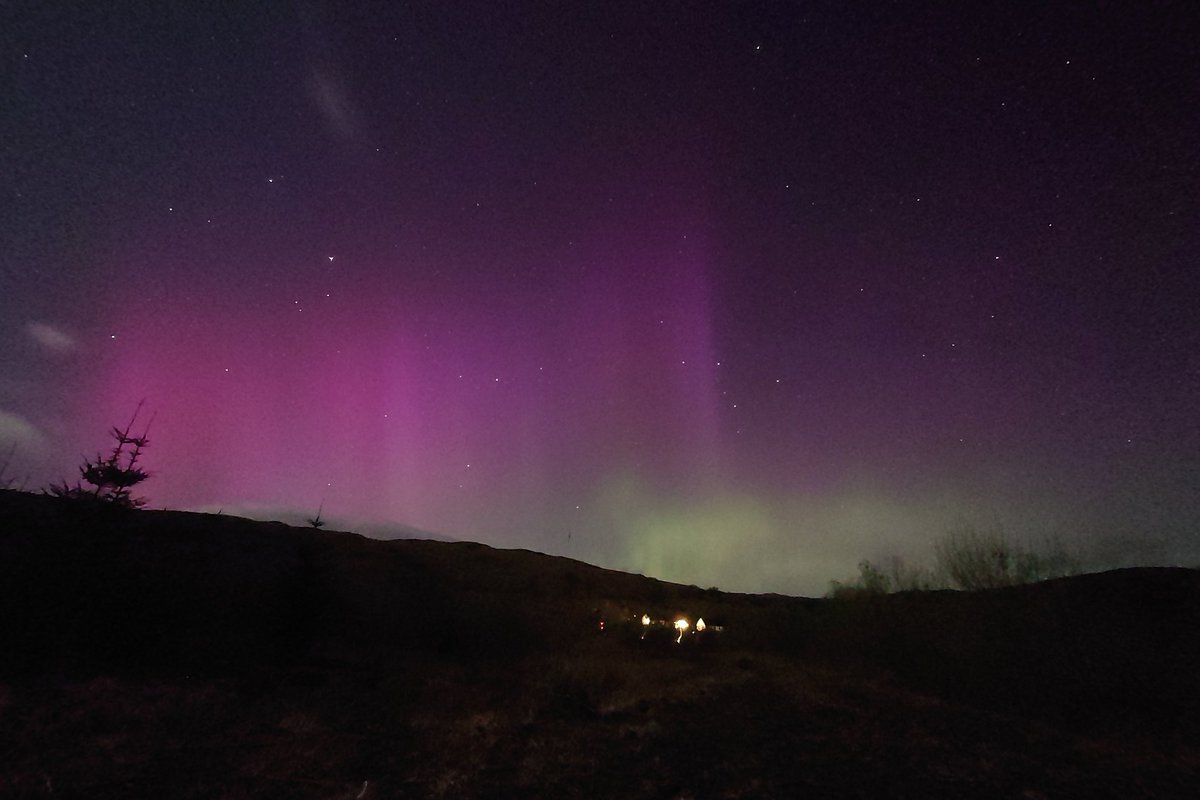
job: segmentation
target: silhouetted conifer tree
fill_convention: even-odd
[[[107,458],[99,453],[95,460],[85,460],[79,469],[83,480],[93,488],[86,488],[79,481],[72,487],[65,482],[49,486],[49,493],[58,497],[79,500],[91,500],[122,508],[140,508],[147,500],[132,496],[132,488],[148,478],[150,474],[137,465],[142,451],[148,444],[149,422],[141,436],[132,435],[132,430],[145,400],[138,404],[130,421],[123,430],[115,426],[109,431],[116,443]]]

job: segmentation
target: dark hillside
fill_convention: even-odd
[[[978,592],[918,592],[872,598],[828,610],[840,619],[827,644],[891,669],[913,687],[997,708],[1013,709],[1060,724],[1082,726],[1134,726],[1195,736],[1200,730],[1200,673],[1200,571],[1174,568],[1137,568],[1052,580],[1043,583]]]
[[[420,652],[487,658],[520,657],[535,651],[558,651],[595,636],[601,619],[613,623],[650,610],[661,616],[729,611],[751,628],[764,603],[760,598],[703,591],[527,551],[503,551],[477,544],[415,540],[377,541],[352,534],[296,528],[233,517],[166,511],[126,512],[80,508],[56,499],[8,491],[3,495],[4,531],[0,539],[1,601],[7,610],[0,669],[17,672],[128,670],[152,674],[185,670],[217,673],[283,665],[305,658],[379,662],[394,653]],[[788,605],[783,599],[765,605]]]
[[[592,567],[572,560],[466,543],[388,541],[221,516],[159,511],[108,513],[37,495],[0,492],[0,765],[0,796],[29,797],[877,797],[1190,797],[1199,783],[1200,573],[1171,569],[1126,570],[981,593],[918,593],[840,601],[727,594]],[[670,626],[682,614],[694,625],[682,636]]]

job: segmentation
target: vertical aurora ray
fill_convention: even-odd
[[[964,516],[980,527],[1123,542],[1158,563],[1197,563],[1197,286],[1190,84],[1192,41],[1170,14],[1047,16],[1047,26],[1071,37],[1013,37],[1025,23],[1005,5],[925,18],[806,13],[787,4],[725,5],[698,16],[663,3],[587,19],[537,6],[481,20],[457,3],[415,17],[400,5],[306,21],[303,48],[280,15],[243,3],[236,13],[117,12],[65,17],[43,2],[9,25],[14,59],[1,157],[11,193],[0,223],[0,455],[17,446],[8,477],[35,487],[74,476],[144,396],[155,418],[145,492],[154,506],[314,510],[323,501],[330,524],[387,518],[498,544],[518,544],[686,580],[737,579],[745,589],[845,576],[862,557],[906,553]],[[310,87],[336,64],[338,103]],[[944,87],[961,80],[967,64],[971,88],[946,104]],[[936,40],[945,57],[930,62],[912,45]],[[128,42],[138,57],[113,59],[114,41]]]
[[[148,316],[141,328],[121,332],[101,373],[103,405],[116,411],[144,396],[159,414],[153,439],[157,475],[149,487],[155,505],[314,509],[322,500],[328,512],[373,521],[392,521],[462,536],[555,535],[544,528],[558,524],[561,509],[592,496],[610,476],[630,469],[648,475],[660,486],[693,489],[718,482],[721,458],[715,346],[707,265],[702,247],[646,248],[634,244],[595,249],[605,268],[555,280],[539,307],[491,296],[482,285],[466,296],[429,289],[397,299],[390,291],[296,292],[297,299],[247,298],[232,302],[220,287],[194,287],[187,314]]]

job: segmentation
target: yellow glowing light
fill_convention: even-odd
[[[695,628],[698,632],[704,631],[707,626],[706,625],[703,618],[699,618],[696,623]]]
[[[677,638],[676,643],[680,643],[683,635],[689,627],[690,624],[686,618],[679,618],[674,623],[675,629],[679,631],[679,637]]]
[[[649,626],[651,621],[650,617],[645,614],[641,618],[641,624],[644,626]]]

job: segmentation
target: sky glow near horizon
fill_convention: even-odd
[[[320,508],[331,525],[385,534],[390,523],[501,546],[527,547],[674,580],[739,590],[818,594],[865,558],[930,558],[933,538],[953,526],[1000,527],[1032,541],[1059,536],[1097,564],[1200,562],[1198,375],[1195,137],[1181,108],[1195,70],[1187,38],[1168,15],[1119,20],[1013,7],[966,28],[961,10],[861,12],[815,7],[804,13],[761,8],[554,13],[521,5],[478,22],[466,8],[302,6],[277,18],[251,9],[224,19],[166,9],[136,17],[94,8],[71,20],[32,18],[14,28],[15,124],[0,163],[15,178],[5,225],[0,444],[17,447],[10,474],[38,485],[68,475],[143,398],[154,416],[145,493],[152,507],[240,510],[298,521]]]

